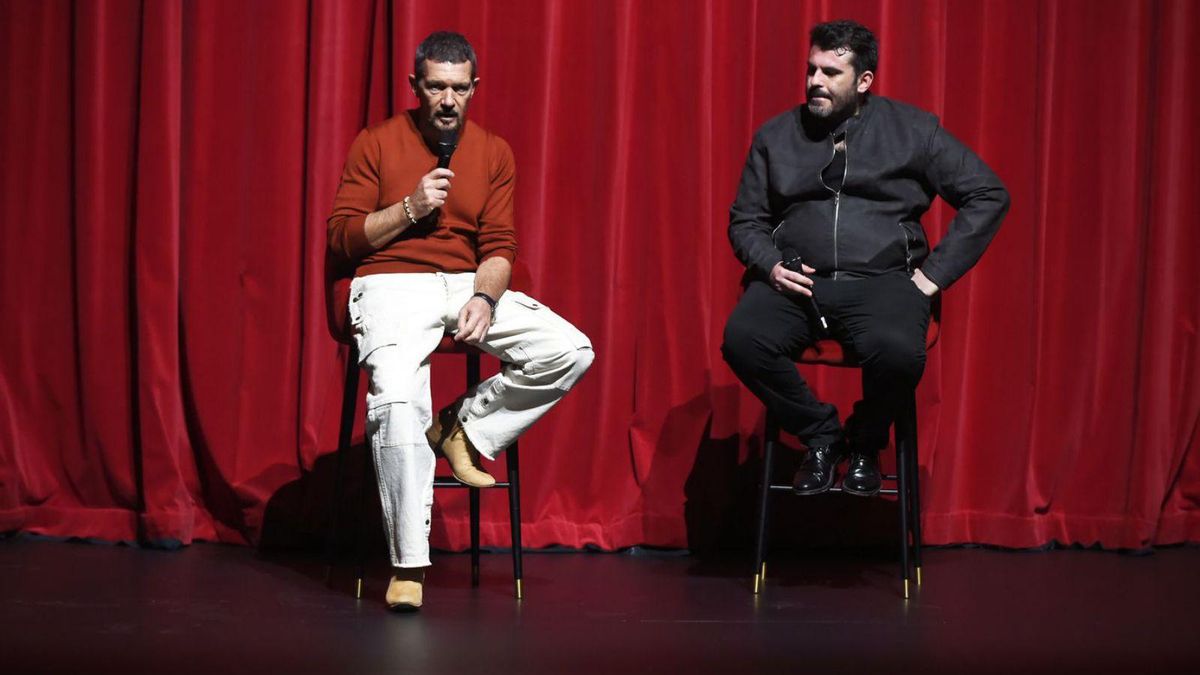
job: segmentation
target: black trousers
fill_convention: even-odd
[[[845,433],[855,450],[878,451],[887,445],[889,429],[902,396],[917,385],[925,367],[925,341],[931,302],[904,273],[897,273],[864,279],[846,280],[814,279],[814,295],[835,336],[853,351],[861,363],[863,396],[847,421]],[[785,430],[795,435],[810,448],[827,445],[842,437],[843,431],[835,406],[818,401],[795,367],[795,358],[818,338],[816,321],[807,298],[784,295],[762,281],[751,281],[726,324],[722,354],[737,376],[768,408]]]

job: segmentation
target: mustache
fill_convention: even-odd
[[[829,92],[823,89],[819,88],[810,88],[807,93],[808,98],[818,98],[833,99]]]

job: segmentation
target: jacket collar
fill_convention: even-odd
[[[853,135],[856,129],[862,126],[874,111],[875,106],[872,102],[874,96],[868,93],[864,98],[858,112],[840,123],[836,128],[831,129],[820,120],[809,113],[806,105],[800,104],[794,109],[796,122],[800,132],[812,142],[820,143],[826,140],[843,134]]]

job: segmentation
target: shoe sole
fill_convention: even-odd
[[[814,489],[804,490],[797,489],[793,487],[793,494],[800,496],[812,496],[822,494],[829,492],[832,487],[832,482],[828,485]]]
[[[833,470],[831,472],[831,476],[827,483],[819,487],[806,490],[803,490],[793,487],[793,493],[799,496],[811,496],[825,493],[831,490],[836,480],[836,464]]]
[[[484,485],[479,485],[465,481],[457,475],[452,473],[451,477],[462,485],[472,488],[479,489],[487,489],[495,487],[496,482]]]
[[[877,488],[873,491],[859,491],[846,487],[843,483],[842,492],[859,497],[874,497],[878,495],[881,488]]]
[[[451,477],[462,485],[473,488],[480,489],[485,489],[495,487],[496,481],[494,477],[492,483],[485,485],[478,485],[465,481],[453,472],[453,467],[451,467]],[[449,461],[441,448],[440,442],[436,447],[431,442],[431,448],[436,458],[446,459],[448,463]]]

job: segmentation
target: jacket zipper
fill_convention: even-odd
[[[840,197],[842,190],[844,190],[845,181],[848,174],[848,144],[843,138],[845,159],[841,189],[835,191],[824,183],[822,172],[818,172],[818,178],[822,186],[834,193],[835,197],[835,210],[833,227],[834,249],[834,270],[832,274],[832,279],[837,280],[839,263],[838,260],[838,248],[837,241],[840,207]],[[833,144],[830,162],[831,164],[836,155],[836,140]]]
[[[905,248],[905,254],[906,270],[909,274],[912,272],[910,243],[907,235],[907,231],[902,222],[898,221],[898,226],[901,230]]]
[[[772,230],[771,236],[772,242],[778,250],[778,244],[776,238],[776,236],[779,230],[784,224],[787,221],[781,220],[777,226]]]

